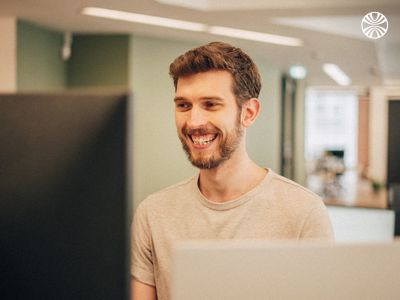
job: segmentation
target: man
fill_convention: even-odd
[[[260,78],[257,68],[249,56],[240,49],[221,42],[216,42],[191,50],[178,57],[170,66],[170,71],[175,87],[175,116],[178,135],[191,163],[200,169],[199,175],[149,196],[138,207],[135,215],[132,233],[132,291],[135,300],[154,299],[169,299],[171,271],[171,251],[175,242],[196,239],[235,239],[248,240],[261,239],[265,240],[278,239],[320,239],[329,240],[333,239],[332,229],[324,205],[319,197],[295,183],[259,166],[250,159],[246,150],[246,130],[255,122],[260,111],[260,102],[258,98],[261,87]]]

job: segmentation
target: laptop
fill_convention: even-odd
[[[400,242],[348,244],[291,243],[245,242],[204,242],[181,243],[174,252],[172,287],[172,300],[249,300],[264,299],[273,300],[277,299],[284,300],[294,299],[299,300],[333,300],[400,299]]]

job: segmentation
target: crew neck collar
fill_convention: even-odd
[[[232,209],[245,203],[252,199],[254,195],[258,193],[258,192],[264,185],[268,183],[273,176],[273,171],[269,168],[265,168],[268,172],[260,183],[252,189],[243,195],[235,199],[230,200],[225,202],[216,202],[208,200],[201,192],[198,186],[198,183],[200,174],[194,177],[192,183],[196,192],[196,197],[200,202],[202,204],[207,207],[211,209],[220,211]]]

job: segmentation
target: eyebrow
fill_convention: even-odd
[[[183,97],[175,97],[174,100],[174,102],[180,101],[184,101],[187,99]]]
[[[200,100],[209,100],[224,101],[224,99],[218,96],[204,96],[206,97],[201,97]],[[181,101],[187,101],[187,98],[178,96],[174,98],[174,102]]]

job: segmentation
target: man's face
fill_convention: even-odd
[[[195,166],[202,169],[209,169],[217,167],[224,161],[230,158],[238,147],[242,139],[243,130],[241,124],[241,114],[236,102],[235,96],[232,91],[233,77],[228,71],[209,71],[185,77],[179,78],[177,85],[175,101],[175,110],[176,124],[179,137],[191,163]]]

